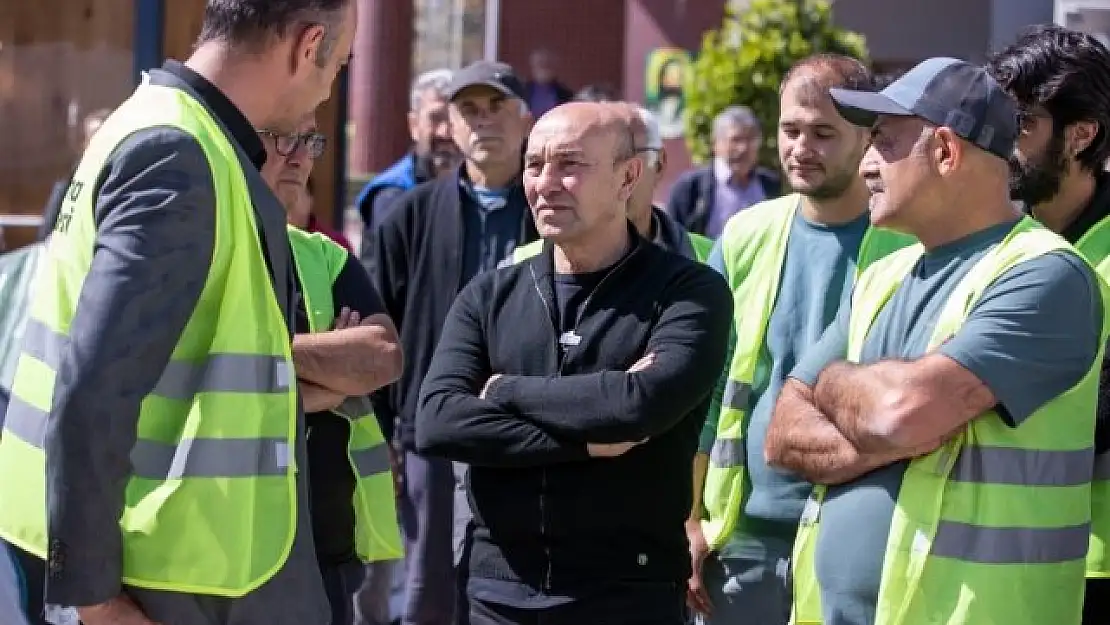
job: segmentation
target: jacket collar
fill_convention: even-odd
[[[550,239],[544,240],[542,252],[527,261],[534,275],[544,283],[549,282],[554,275],[554,244]],[[650,243],[640,235],[631,222],[625,222],[632,242],[628,254],[634,253]]]
[[[669,215],[663,209],[653,206],[653,214],[652,218],[654,235],[652,242],[666,250],[690,258],[696,257],[687,232]]]

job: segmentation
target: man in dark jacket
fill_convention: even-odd
[[[364,224],[364,235],[361,256],[366,263],[371,256],[370,247],[373,241],[373,233],[384,220],[396,201],[404,192],[457,168],[460,156],[451,132],[446,91],[450,85],[453,73],[447,69],[435,69],[421,74],[415,78],[410,89],[410,110],[408,114],[408,123],[413,145],[411,151],[385,170],[377,175],[362,189],[355,202]],[[374,271],[368,262],[368,269]]]
[[[474,514],[467,594],[472,625],[542,623],[681,624],[684,616],[684,584],[691,571],[682,522],[691,503],[691,463],[713,384],[723,365],[733,303],[725,282],[709,268],[647,242],[626,219],[627,203],[642,172],[627,115],[603,103],[571,103],[552,111],[539,122],[529,141],[523,180],[534,217],[546,242],[542,253],[524,262],[480,276],[464,289],[452,308],[421,393],[416,434],[418,450],[470,464],[468,491]]]
[[[457,73],[448,91],[453,138],[467,159],[457,174],[426,183],[402,196],[375,234],[372,258],[380,293],[391,318],[398,322],[405,358],[401,381],[374,396],[375,413],[382,419],[397,419],[396,439],[402,453],[404,487],[399,505],[406,545],[407,577],[403,624],[451,625],[454,611],[455,580],[452,552],[454,478],[450,461],[420,456],[414,446],[414,419],[418,392],[452,301],[474,275],[493,268],[518,245],[537,238],[521,184],[521,151],[531,120],[525,105],[523,84],[506,64],[479,61]]]
[[[778,197],[781,192],[781,181],[777,172],[756,165],[762,137],[759,121],[747,107],[735,106],[723,110],[713,121],[713,163],[709,166],[686,172],[673,185],[666,210],[687,230],[715,239],[720,235],[725,224],[732,215],[762,201]]]

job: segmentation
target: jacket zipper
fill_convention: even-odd
[[[543,589],[548,592],[551,588],[552,567],[550,547],[545,539],[547,522],[546,511],[547,470],[544,466],[541,470],[541,486],[539,498],[540,532],[545,557],[543,581]],[[558,363],[557,376],[561,376],[564,357],[559,345],[559,332],[554,320],[555,319],[553,306],[550,304],[540,288],[534,269],[530,264],[529,269],[535,289],[548,314],[549,323],[553,331],[553,339],[552,346]]]
[[[620,270],[638,251],[638,246],[627,254],[616,265],[612,267],[600,281],[596,284],[587,297],[579,311],[577,319],[575,321],[574,332],[576,333],[585,315],[594,296],[609,279],[609,278]],[[560,374],[562,373],[560,366]]]
[[[555,323],[555,315],[553,306],[544,295],[533,267],[529,264],[529,271],[533,282],[533,286],[545,308],[548,314],[548,320],[553,332],[553,347],[558,365],[556,376],[562,376],[569,349],[560,345],[560,332]],[[600,288],[615,273],[634,255],[638,252],[638,247],[634,247],[632,251],[627,254],[596,284],[587,297],[579,311],[574,327],[575,334],[582,321],[591,301]],[[546,535],[547,516],[546,511],[547,470],[545,466],[541,471],[541,488],[539,502],[541,541]],[[550,548],[544,539],[545,567],[543,585],[545,591],[551,591],[552,563]]]

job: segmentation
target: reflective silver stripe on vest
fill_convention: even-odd
[[[155,480],[194,478],[268,476],[284,475],[289,467],[290,455],[288,441],[283,438],[264,438],[260,439],[183,439],[177,444],[138,440],[130,455],[134,476]]]
[[[7,410],[3,417],[3,423],[4,431],[11,434],[38,449],[43,449],[47,424],[47,413],[26,403],[18,397],[13,395],[10,398]]]
[[[282,393],[287,391],[292,383],[293,371],[283,356],[217,353],[208,355],[203,361],[191,362],[175,360],[168,363],[152,393],[166,398],[185,401],[191,400],[196,394],[205,392],[270,393]],[[59,366],[62,350],[68,339],[65,335],[55,332],[40,321],[29,318],[24,340],[24,350],[56,371]]]
[[[731,468],[745,465],[745,451],[743,439],[726,439],[718,438],[714,442],[710,452],[710,461],[713,466],[719,468]],[[744,411],[748,409],[748,405],[751,389],[749,384],[730,379],[727,380],[722,399],[722,408],[726,407],[736,410]]]
[[[727,380],[723,395],[722,402],[723,406],[738,410],[747,410],[750,397],[751,389],[750,384],[730,379]]]
[[[931,551],[932,556],[944,557],[985,564],[1048,564],[1084,559],[1088,549],[1089,523],[1074,526],[1055,528],[993,528],[941,520],[938,525]]]
[[[32,356],[56,370],[60,364],[62,350],[67,341],[67,337],[54,331],[40,321],[28,317],[26,324],[23,339],[23,351]]]
[[[388,446],[383,442],[370,448],[357,450],[351,452],[351,459],[355,467],[358,476],[363,478],[387,472],[391,469],[388,453]]]
[[[744,439],[716,439],[710,451],[710,461],[713,466],[719,468],[730,468],[745,465],[745,448]]]
[[[1091,480],[1094,454],[1093,448],[1059,451],[977,446],[962,447],[949,479],[961,482],[1039,486],[1070,486],[1086,484]]]
[[[1095,456],[1094,465],[1094,474],[1093,479],[1098,480],[1110,480],[1110,452],[1104,452]]]
[[[290,387],[292,371],[283,357],[237,354],[210,354],[203,362],[191,363],[180,361],[170,361],[154,389],[153,394],[172,399],[191,400],[197,393],[206,392],[273,393],[285,392]]]

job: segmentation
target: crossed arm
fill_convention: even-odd
[[[816,483],[839,483],[891,462],[919,456],[936,448],[971,420],[995,407],[1006,424],[1015,428],[1050,400],[1073,387],[1089,371],[1100,347],[1103,310],[1095,275],[1074,252],[1046,254],[1017,266],[1000,277],[982,295],[959,330],[937,349],[913,361],[883,360],[865,366],[843,362],[847,345],[847,308],[797,369],[779,399],[765,445],[768,463],[797,471]]]
[[[479,317],[483,298],[473,281],[454,303],[421,392],[416,427],[417,446],[421,451],[477,465],[494,466],[522,466],[581,460],[593,455],[616,455],[638,442],[667,430],[702,402],[724,359],[725,341],[731,316],[731,300],[725,284],[710,274],[707,281],[693,276],[687,283],[704,293],[666,307],[647,346],[647,355],[628,370],[556,377],[504,375],[494,377]]]
[[[641,440],[666,432],[705,400],[724,364],[732,315],[731,295],[722,279],[716,274],[701,271],[684,277],[676,286],[653,329],[646,348],[647,357],[626,371],[610,371],[558,377],[504,375],[492,382],[486,394],[492,401],[557,434],[598,443],[615,443]]]
[[[822,369],[813,388],[796,378],[787,379],[776,405],[765,443],[765,458],[770,465],[794,471],[814,483],[827,484],[844,483],[882,466],[928,453],[936,449],[964,425],[997,403],[993,394],[981,380],[954,360],[942,354],[933,353],[914,361],[883,360],[869,365],[857,365],[838,359]]]
[[[380,300],[364,270],[349,256],[347,262],[333,289],[336,303],[343,307],[333,330],[324,332],[295,335],[293,342],[293,357],[306,412],[332,409],[349,397],[366,395],[400,378],[403,362],[402,351],[394,324],[383,310]]]
[[[585,442],[560,437],[483,397],[481,392],[491,375],[489,358],[479,312],[483,296],[479,289],[484,280],[480,277],[472,281],[455,300],[445,321],[441,337],[420,390],[415,425],[416,448],[419,452],[479,466],[496,467],[518,467],[546,465],[587,459],[590,455]]]

